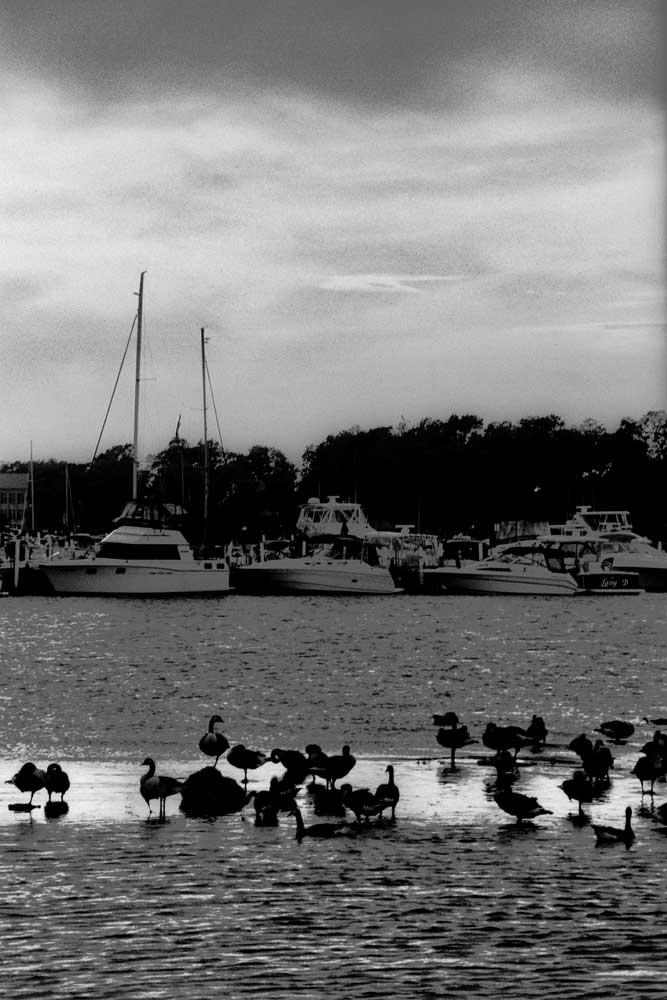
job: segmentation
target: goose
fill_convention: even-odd
[[[651,719],[647,717],[643,717],[643,721],[650,725],[661,726],[667,726],[667,718],[657,718]]]
[[[281,764],[286,770],[298,783],[303,780],[308,773],[308,761],[305,755],[299,750],[275,748],[271,752],[269,759],[272,763]]]
[[[229,742],[223,734],[215,730],[215,725],[223,722],[222,718],[218,715],[213,715],[210,719],[207,731],[199,742],[199,748],[202,753],[210,757],[215,757],[215,762],[214,766],[217,767],[219,758],[229,747]]]
[[[494,795],[494,799],[497,805],[505,812],[516,817],[518,825],[525,819],[532,819],[540,815],[552,814],[551,810],[546,809],[540,805],[536,797],[529,796],[509,790],[499,790]]]
[[[342,802],[345,807],[354,813],[357,823],[361,823],[362,819],[368,822],[371,815],[378,815],[382,809],[382,804],[377,802],[372,792],[367,788],[353,789],[350,783],[345,783],[340,789]]]
[[[665,774],[666,770],[665,760],[660,754],[650,753],[639,758],[635,764],[631,772],[640,780],[642,797],[645,793],[644,782],[650,782],[649,795],[654,796],[654,784],[656,780]]]
[[[269,757],[264,752],[249,750],[244,745],[240,744],[231,748],[228,752],[226,758],[228,763],[232,766],[244,772],[244,783],[247,784],[248,780],[247,772],[258,768],[269,761]]]
[[[635,727],[632,723],[619,720],[610,720],[612,721],[602,722],[595,731],[601,733],[609,739],[617,742],[622,741],[632,736],[635,731]]]
[[[514,756],[517,756],[519,749],[525,746],[526,738],[526,730],[512,725],[504,727],[499,726],[492,722],[488,722],[481,740],[485,746],[495,751],[503,749],[514,751]]]
[[[614,758],[609,749],[602,740],[597,740],[591,751],[582,758],[582,766],[589,778],[598,784],[609,782],[609,770],[614,767]]]
[[[466,746],[478,742],[470,737],[467,726],[461,726],[452,728],[440,728],[436,735],[437,742],[442,746],[450,750],[450,760],[451,768],[455,770],[455,758],[456,750]]]
[[[256,816],[255,824],[259,826],[278,825],[278,813],[282,811],[289,812],[295,806],[294,791],[286,792],[281,790],[279,779],[275,776],[271,779],[269,789],[249,792],[246,797],[246,803],[253,801]]]
[[[308,744],[305,748],[307,759],[307,768],[312,777],[312,783],[315,782],[316,777],[321,777],[326,780],[327,775],[328,755],[324,753],[319,745],[315,744]]]
[[[12,778],[7,780],[6,783],[14,784],[21,793],[30,792],[30,798],[27,804],[28,808],[32,807],[33,798],[35,793],[46,786],[46,773],[41,769],[37,768],[33,762],[26,762]]]
[[[537,746],[541,745],[546,745],[546,739],[548,732],[543,717],[533,714],[531,722],[526,729],[527,738]]]
[[[148,768],[147,772],[140,777],[140,793],[152,814],[151,801],[157,799],[159,803],[159,818],[164,819],[165,813],[166,797],[181,792],[183,787],[183,782],[171,777],[155,774],[156,766],[154,760],[150,757],[146,757],[141,765]]]
[[[375,799],[378,803],[382,803],[383,807],[380,811],[380,816],[385,808],[391,808],[391,820],[395,819],[395,809],[400,797],[400,791],[398,787],[395,783],[393,765],[389,764],[385,769],[389,776],[387,782],[379,785],[376,789],[375,794]]]
[[[456,713],[452,711],[449,711],[443,714],[435,714],[432,716],[433,724],[440,727],[455,728],[459,725],[459,719]]]
[[[581,817],[585,815],[582,808],[582,803],[589,803],[593,801],[594,791],[592,782],[586,775],[584,771],[580,770],[575,770],[571,778],[565,780],[558,786],[567,796],[570,801],[574,800],[578,802],[578,812]]]
[[[592,828],[595,834],[597,845],[613,844],[623,842],[628,848],[635,839],[635,835],[631,825],[632,808],[628,806],[625,811],[625,826],[622,828],[616,828],[611,826],[594,824]]]
[[[593,750],[593,742],[587,737],[586,733],[582,733],[576,737],[568,744],[568,748],[574,752],[583,760],[584,757]]]
[[[48,799],[51,803],[51,797],[53,793],[59,793],[61,796],[61,803],[64,799],[64,795],[70,787],[70,782],[67,774],[58,763],[50,763],[46,770],[46,778],[45,787],[48,794]]]
[[[335,784],[336,780],[344,778],[352,769],[356,763],[356,759],[351,753],[349,745],[344,745],[340,755],[333,755],[328,757],[325,767],[325,778],[327,783],[330,788],[335,788]]]
[[[295,837],[299,842],[305,837],[310,837],[322,839],[334,837],[352,833],[350,826],[347,822],[335,823],[319,823],[308,826],[305,826],[301,811],[297,805],[290,812],[296,818],[296,832]]]
[[[346,813],[345,807],[342,802],[342,798],[340,790],[335,788],[331,789],[323,785],[315,783],[308,784],[308,793],[312,796],[313,808],[314,813],[319,816],[337,816],[344,817]]]

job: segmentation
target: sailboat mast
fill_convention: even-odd
[[[205,331],[202,326],[201,331],[202,382],[203,404],[203,424],[204,446],[203,464],[204,486],[204,507],[203,511],[204,531],[204,539],[206,535],[208,520],[209,490],[208,459],[207,416],[206,373],[205,342]]]
[[[138,453],[139,415],[140,381],[141,377],[141,356],[143,312],[143,285],[145,272],[141,272],[138,296],[137,327],[136,363],[135,384],[134,417],[133,446],[132,500],[136,501],[138,497],[138,472],[139,460]]]

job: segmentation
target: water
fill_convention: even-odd
[[[183,998],[198,995],[287,998],[474,997],[663,997],[667,939],[664,924],[667,836],[630,770],[653,729],[641,717],[667,716],[664,676],[667,599],[655,596],[553,599],[403,596],[365,599],[232,597],[210,600],[131,601],[25,598],[0,601],[2,663],[0,776],[11,777],[23,760],[60,761],[71,776],[70,813],[57,819],[10,811],[7,804],[25,799],[12,785],[0,784],[1,977],[6,996],[17,997]],[[197,743],[213,713],[221,714],[229,741],[267,750],[316,742],[332,753],[349,743],[359,762],[349,776],[355,787],[379,785],[392,762],[401,792],[396,821],[337,840],[295,842],[293,817],[282,817],[277,828],[256,828],[252,809],[210,821],[182,817],[177,798],[168,800],[166,823],[150,820],[137,788],[143,758],[149,753],[163,772],[182,777],[204,764]],[[525,725],[535,711],[549,726],[548,748],[538,754],[525,753],[517,790],[535,794],[551,814],[519,827],[494,804],[491,769],[477,765],[482,743],[459,753],[455,772],[436,743],[431,714],[453,708],[478,740],[487,720]],[[638,728],[628,744],[612,747],[616,759],[611,788],[586,809],[595,821],[622,825],[624,807],[631,804],[637,840],[632,847],[596,848],[591,825],[574,822],[574,809],[558,786],[577,763],[566,747],[572,737],[614,716],[633,720]],[[250,787],[265,787],[276,769],[271,764],[251,774]],[[306,791],[299,795],[306,823],[314,821]],[[655,805],[666,799],[665,784],[656,786]],[[221,772],[241,777],[222,761]]]

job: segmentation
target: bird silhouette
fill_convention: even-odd
[[[584,757],[593,750],[593,742],[587,737],[586,733],[582,733],[576,737],[568,744],[568,748],[574,752],[583,760]]]
[[[526,737],[536,746],[545,745],[548,732],[543,717],[533,714],[531,722],[526,729]]]
[[[55,793],[61,795],[61,803],[64,799],[64,796],[70,787],[70,781],[67,774],[58,763],[50,763],[46,770],[46,778],[45,787],[47,791],[49,803],[51,800],[51,796]]]
[[[632,723],[620,720],[610,720],[612,721],[602,722],[595,731],[600,733],[613,741],[618,742],[624,741],[631,736],[635,732],[635,728]]]
[[[436,735],[437,742],[442,746],[450,750],[450,767],[455,770],[455,757],[457,749],[477,742],[477,740],[471,739],[468,729],[466,725],[449,728],[440,728]]]
[[[592,828],[595,834],[597,845],[602,845],[624,843],[628,849],[636,837],[631,826],[632,809],[629,805],[625,811],[625,826],[622,828],[617,828],[612,826],[593,824]]]
[[[516,817],[518,824],[527,819],[533,819],[540,815],[552,814],[552,811],[541,806],[536,797],[529,796],[509,790],[499,790],[494,795],[494,799],[497,805],[505,812]]]
[[[644,782],[650,782],[649,795],[654,796],[654,784],[657,779],[665,775],[666,769],[664,758],[658,754],[651,753],[640,757],[635,764],[631,772],[640,780],[642,797],[645,793]]]
[[[28,809],[33,807],[33,798],[35,793],[46,786],[46,773],[32,762],[26,762],[12,778],[8,779],[6,783],[14,784],[20,792],[25,793],[30,792],[30,799],[25,805]]]
[[[327,784],[331,788],[335,788],[335,781],[344,778],[352,769],[356,763],[356,759],[351,753],[349,745],[344,745],[340,755],[332,755],[328,757],[325,767],[325,777]]]
[[[400,791],[398,787],[395,783],[394,770],[393,765],[389,764],[385,769],[389,776],[387,782],[377,786],[375,793],[375,798],[376,802],[383,804],[380,814],[381,815],[385,808],[391,808],[391,820],[395,819],[395,809],[400,797]]]
[[[559,786],[566,795],[570,801],[576,801],[578,804],[578,812],[580,816],[585,816],[581,805],[585,802],[588,803],[592,802],[594,795],[593,783],[582,770],[575,770],[571,778],[564,780]]]
[[[166,811],[166,797],[181,792],[183,787],[183,782],[171,777],[155,774],[156,768],[154,760],[150,757],[146,757],[141,765],[148,768],[147,772],[140,777],[140,793],[148,807],[150,815],[152,812],[151,801],[158,799],[159,805],[159,818],[164,820]]]
[[[219,715],[213,715],[210,719],[207,731],[199,742],[199,748],[202,753],[210,757],[215,757],[215,762],[213,766],[217,767],[219,758],[229,747],[229,743],[225,736],[215,729],[216,724],[224,722]]]
[[[488,722],[482,737],[482,742],[486,747],[495,751],[503,749],[514,752],[515,758],[520,749],[526,745],[526,731],[520,727],[510,725],[502,727],[492,722]]]
[[[295,816],[296,822],[296,830],[295,837],[299,842],[306,837],[322,839],[336,837],[354,832],[350,827],[349,823],[345,822],[337,823],[319,823],[307,826],[304,823],[301,811],[297,805],[291,810],[291,814]]]
[[[237,744],[228,751],[226,758],[228,763],[232,766],[244,772],[244,783],[247,784],[248,780],[247,772],[258,768],[269,761],[269,756],[261,751],[248,750],[243,744]]]

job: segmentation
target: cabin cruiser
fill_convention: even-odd
[[[55,557],[39,566],[55,593],[61,595],[148,596],[221,594],[230,591],[230,572],[227,560],[219,558],[204,559],[196,558],[191,547],[180,531],[168,526],[164,510],[130,501],[116,522],[117,526],[100,541],[93,555],[68,559]]]
[[[638,575],[639,586],[644,590],[658,592],[667,592],[667,553],[654,545],[648,538],[633,531],[628,511],[616,510],[595,510],[588,506],[578,506],[572,518],[560,525],[551,525],[550,534],[564,538],[575,536],[597,539],[600,544],[599,554],[601,561],[617,570]]]
[[[435,584],[447,592],[489,595],[575,595],[579,589],[577,581],[565,566],[562,553],[539,540],[526,540],[501,546],[486,558],[478,562],[427,569],[423,573],[425,583],[430,590]]]
[[[374,542],[348,536],[321,537],[308,553],[300,556],[285,556],[233,567],[232,580],[235,588],[243,593],[286,594],[301,593],[314,594],[379,595],[400,593],[387,566],[381,564],[377,546]]]

